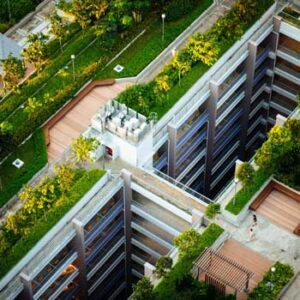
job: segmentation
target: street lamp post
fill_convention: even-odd
[[[165,21],[166,15],[164,12],[161,16],[162,20],[162,42],[164,42],[165,30]]]
[[[237,189],[237,185],[239,181],[237,178],[234,178],[235,188],[235,192],[233,201],[233,205],[237,204],[236,203],[236,197]]]
[[[11,22],[11,11],[10,0],[7,0],[8,11],[9,17],[9,22]]]
[[[75,56],[73,53],[71,56],[72,63],[73,77],[74,82],[75,80]]]

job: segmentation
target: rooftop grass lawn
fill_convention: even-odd
[[[39,128],[33,135],[26,143],[22,145],[13,152],[11,156],[0,166],[0,176],[1,180],[0,193],[0,207],[4,205],[9,199],[21,189],[22,185],[26,183],[42,168],[46,165],[47,161],[47,152],[45,144],[43,131]],[[24,166],[19,169],[12,165],[12,162],[18,158],[24,162]]]
[[[105,173],[105,170],[96,169],[82,172],[82,176],[74,182],[70,190],[59,199],[56,200],[56,205],[54,206],[35,222],[29,233],[25,235],[14,244],[11,248],[8,255],[0,258],[0,279],[26,255],[53,226],[79,201]]]
[[[96,79],[117,78],[131,77],[136,76],[170,44],[190,25],[206,10],[213,4],[213,0],[201,0],[197,5],[190,13],[177,20],[168,22],[168,16],[166,16],[164,42],[162,42],[162,24],[161,20],[158,20],[156,15],[151,18],[148,27],[146,27],[146,32],[139,38],[119,57],[110,65],[105,68],[104,70],[97,73]],[[121,73],[117,73],[113,69],[118,63],[126,68]]]
[[[261,169],[260,169],[255,172],[255,175],[253,183],[248,185],[247,187],[243,187],[236,195],[235,200],[235,205],[234,202],[234,198],[226,205],[226,209],[230,212],[235,215],[238,215],[251,199],[255,194],[270,177],[270,174],[269,174]]]

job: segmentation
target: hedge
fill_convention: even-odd
[[[1,176],[2,184],[2,189],[0,195],[0,207],[6,203],[9,199],[21,189],[22,185],[26,183],[41,169],[47,164],[47,150],[45,144],[44,135],[42,129],[38,129],[29,140],[18,148],[12,154],[0,167],[0,174],[4,174]],[[11,164],[17,158],[21,159],[24,163],[23,167],[18,169]]]
[[[275,267],[275,272],[272,272],[271,269],[264,275],[263,279],[254,289],[249,295],[248,298],[250,300],[276,300],[279,294],[283,288],[291,279],[294,275],[294,272],[291,266],[277,262],[272,266]]]
[[[210,247],[224,231],[222,228],[215,224],[211,224],[203,233],[200,238],[199,242],[197,246],[197,251],[193,251],[194,255],[187,253],[182,256],[171,270],[162,280],[156,287],[154,291],[158,300],[172,299],[177,299],[178,293],[176,289],[176,284],[185,277],[189,275],[191,271],[193,264],[194,260],[204,251],[206,247]]]
[[[105,171],[97,169],[94,170],[86,171],[73,185],[70,191],[59,199],[56,200],[57,204],[39,219],[35,223],[32,227],[30,232],[17,241],[10,249],[9,253],[0,259],[0,279],[14,266],[22,259],[55,224],[78,202],[91,188],[105,173]]]

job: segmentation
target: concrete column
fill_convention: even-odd
[[[29,300],[33,299],[32,279],[26,274],[22,272],[20,275],[21,282],[22,282],[24,286],[24,290],[22,294],[24,300]]]
[[[277,114],[276,117],[276,121],[275,125],[279,126],[283,126],[287,120],[287,118],[279,114]]]
[[[129,297],[132,292],[132,281],[131,268],[132,270],[131,263],[131,239],[132,233],[131,224],[132,214],[131,210],[132,194],[131,184],[132,178],[132,174],[128,171],[124,169],[121,171],[121,175],[124,181],[124,186],[123,191],[124,201],[125,235],[125,250],[126,254],[125,259],[125,277],[127,285],[126,294],[126,299]]]
[[[251,99],[253,92],[253,83],[255,71],[255,65],[257,53],[257,44],[250,41],[248,45],[249,55],[246,61],[246,67],[247,80],[245,84],[245,97],[242,104],[242,109],[243,111],[241,121],[241,130],[240,139],[239,158],[245,161],[246,157],[246,149],[247,139],[247,133],[249,121],[250,107],[251,103]]]
[[[273,19],[274,31],[278,33],[279,33],[281,24],[281,17],[279,16],[274,16]]]
[[[216,128],[217,101],[220,95],[220,89],[216,82],[212,81],[211,80],[210,85],[211,96],[208,102],[207,108],[208,112],[208,127],[206,157],[205,167],[204,180],[204,193],[208,198],[210,195],[210,187],[212,174],[213,162],[213,155],[215,135]]]
[[[204,215],[204,213],[199,210],[195,209],[192,209],[192,226],[196,224],[199,224],[201,226],[203,221]]]
[[[73,218],[72,222],[74,228],[76,232],[76,235],[73,241],[73,247],[75,248],[78,255],[78,263],[79,275],[80,295],[82,299],[88,299],[88,292],[87,277],[85,260],[85,256],[84,235],[84,224],[78,220]]]
[[[155,271],[156,270],[155,266],[151,265],[150,263],[146,262],[144,265],[144,271],[145,277],[149,278],[149,279],[152,283],[154,282],[156,278]]]
[[[173,178],[175,178],[176,172],[176,135],[177,131],[175,127],[172,125],[168,124],[168,175]]]

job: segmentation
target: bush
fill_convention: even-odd
[[[155,298],[155,296],[153,290],[153,286],[150,281],[147,277],[143,277],[142,279],[138,281],[133,290],[133,294],[131,298],[133,300],[154,300]]]
[[[158,277],[159,278],[166,275],[169,270],[171,269],[173,262],[172,258],[171,258],[167,256],[163,256],[159,258],[156,263],[156,274]]]
[[[210,203],[207,208],[205,212],[206,216],[210,219],[212,219],[216,216],[215,215],[220,213],[220,209],[221,207],[219,203]]]
[[[249,186],[253,183],[254,179],[255,171],[251,164],[247,162],[244,162],[240,167],[237,173],[237,177],[242,183],[243,187],[247,188],[247,186]]]
[[[294,274],[293,269],[289,265],[283,264],[277,261],[274,265],[275,271],[273,272],[270,270],[266,273],[262,280],[254,289],[249,295],[248,298],[250,300],[276,300],[280,292],[286,284],[290,281]]]

